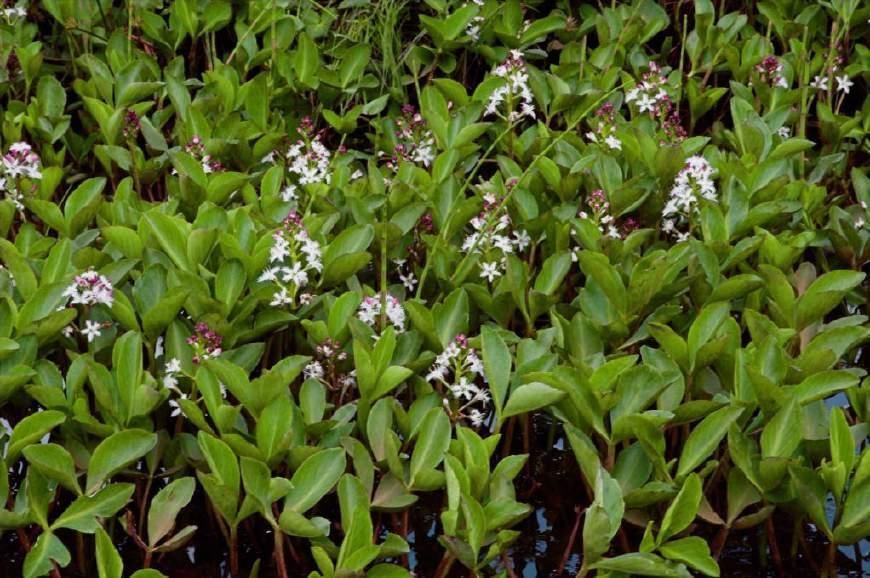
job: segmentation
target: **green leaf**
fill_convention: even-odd
[[[93,495],[83,495],[77,498],[55,521],[52,525],[52,529],[66,528],[86,533],[93,533],[100,525],[100,519],[110,517],[116,514],[124,505],[128,503],[135,489],[134,484],[122,483],[116,483],[108,486]]]
[[[413,487],[419,475],[423,472],[436,468],[444,458],[445,453],[450,444],[451,436],[451,426],[449,418],[439,406],[428,411],[421,424],[417,440],[411,457],[409,487]]]
[[[70,194],[64,206],[64,212],[67,236],[74,237],[89,223],[96,213],[99,205],[102,200],[102,192],[105,187],[106,181],[104,177],[86,179]]]
[[[278,457],[289,448],[291,442],[293,418],[292,404],[288,397],[280,396],[267,406],[262,412],[257,422],[256,433],[257,446],[268,462]]]
[[[285,509],[290,509],[302,515],[320,501],[336,484],[346,468],[346,455],[343,448],[333,448],[320,451],[308,457],[294,474],[291,480],[292,487],[285,500]]]
[[[592,566],[596,569],[623,573],[631,575],[681,578],[691,578],[691,573],[681,564],[675,565],[652,553],[638,553],[624,554],[614,558],[603,559]]]
[[[551,295],[557,291],[561,286],[572,265],[571,253],[567,252],[561,252],[552,255],[545,260],[541,268],[541,271],[535,281],[534,289],[539,292],[545,295]]]
[[[796,323],[797,329],[801,329],[812,323],[820,320],[829,312],[840,303],[846,293],[861,284],[865,277],[865,273],[843,270],[839,270],[826,273],[817,278],[798,299],[796,309]]]
[[[76,478],[75,466],[72,455],[60,445],[52,443],[31,445],[21,450],[24,456],[33,468],[49,479],[56,481],[74,493],[80,495],[81,491]]]
[[[693,470],[705,460],[716,448],[727,433],[730,426],[743,413],[743,408],[733,405],[729,405],[715,411],[707,416],[692,430],[683,447],[680,457],[677,473],[678,478],[684,476]]]
[[[95,541],[96,545],[96,563],[99,578],[121,578],[123,570],[123,563],[121,558],[114,545],[112,540],[102,527],[96,529]]]
[[[566,393],[543,383],[537,382],[532,382],[518,387],[512,392],[504,409],[502,416],[502,420],[512,416],[535,411],[553,404],[561,399]]]
[[[730,310],[730,306],[728,302],[717,302],[705,306],[694,320],[689,330],[687,338],[688,354],[688,358],[690,371],[694,370],[697,352],[705,345],[710,342],[728,315]]]
[[[790,458],[802,440],[800,417],[800,408],[797,399],[792,397],[789,402],[778,411],[762,430],[761,440],[762,458],[774,457]]]
[[[9,439],[6,451],[5,459],[7,463],[14,463],[21,451],[28,446],[35,443],[57,426],[64,422],[66,417],[62,412],[54,410],[47,410],[32,414],[24,418],[16,424]]]
[[[341,87],[345,89],[360,78],[364,72],[370,58],[371,49],[368,45],[362,44],[357,44],[344,53],[339,70],[339,76],[341,83]]]
[[[154,496],[149,509],[147,525],[149,546],[153,548],[165,537],[169,535],[175,525],[178,514],[190,501],[196,488],[195,478],[190,477],[184,477],[173,481]]]
[[[446,347],[456,336],[468,330],[469,322],[469,301],[467,293],[461,288],[455,290],[448,295],[444,302],[433,307],[434,326],[442,347]]]
[[[193,272],[187,257],[187,236],[182,226],[177,219],[152,210],[144,217],[150,226],[153,234],[162,249],[177,267],[185,271]]]
[[[47,575],[52,571],[54,563],[63,568],[70,563],[71,557],[69,552],[60,540],[51,532],[43,532],[25,557],[22,578],[34,578]]]
[[[826,503],[828,492],[822,479],[814,470],[801,466],[790,466],[789,470],[796,494],[799,498],[797,502],[800,508],[807,512],[810,518],[828,537],[832,539],[832,532],[826,516]]]
[[[118,387],[118,391],[125,424],[129,423],[134,416],[136,407],[135,400],[137,390],[142,380],[142,340],[140,334],[134,331],[129,331],[117,340],[113,348],[112,357],[115,374],[115,382]]]
[[[499,333],[488,325],[481,328],[482,354],[484,369],[491,392],[497,418],[500,419],[509,388],[512,360],[509,349]]]
[[[579,263],[585,275],[593,280],[600,286],[606,297],[614,306],[617,311],[623,316],[627,310],[627,299],[625,286],[618,272],[610,263],[607,257],[603,254],[590,251],[581,251],[578,256]]]
[[[719,567],[716,561],[712,558],[708,544],[704,539],[696,536],[692,536],[669,542],[659,547],[659,551],[667,558],[678,562],[682,562],[702,573],[708,576],[719,577],[720,573]]]
[[[294,71],[300,83],[306,87],[311,88],[316,88],[318,84],[317,72],[320,67],[320,59],[318,47],[306,32],[298,34],[297,47],[294,57]]]
[[[215,295],[226,307],[226,311],[231,311],[245,287],[247,279],[245,273],[244,267],[241,262],[236,259],[230,259],[222,263],[218,271],[215,282]]]
[[[661,528],[655,542],[660,545],[671,537],[679,533],[689,526],[696,516],[702,495],[702,487],[700,477],[692,472],[685,480],[681,489],[667,510],[661,522]]]
[[[118,432],[103,440],[94,451],[89,464],[87,476],[86,493],[91,496],[98,490],[109,477],[141,458],[157,444],[157,435],[140,429],[131,429]]]

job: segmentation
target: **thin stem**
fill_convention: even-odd
[[[574,524],[571,531],[568,542],[562,556],[558,570],[556,575],[562,575],[575,543],[579,531],[580,521],[587,509],[575,506],[576,515]]]
[[[274,554],[277,571],[279,578],[288,578],[287,570],[285,561],[283,547],[284,549],[284,540],[283,533],[278,526],[273,527],[274,539]]]
[[[231,52],[227,59],[226,64],[230,65],[237,51],[241,45],[253,31],[255,27],[259,24],[260,20],[266,15],[271,12],[264,10],[254,20],[246,31],[238,41],[236,45]]]

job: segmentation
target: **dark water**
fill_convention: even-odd
[[[590,502],[572,453],[558,428],[544,415],[530,422],[530,457],[527,467],[516,481],[518,499],[533,506],[533,512],[515,528],[522,533],[507,555],[493,564],[493,570],[502,570],[507,564],[516,578],[566,578],[575,576],[580,566],[582,549],[582,518],[577,517]],[[719,561],[722,576],[732,578],[816,578],[827,549],[825,537],[808,526],[805,530],[806,545],[799,548],[793,562],[790,555],[792,522],[777,511],[774,516],[778,546],[782,556],[782,573],[778,574],[763,538],[764,526],[730,533]],[[172,578],[229,578],[227,549],[223,537],[213,523],[203,493],[198,491],[192,504],[183,511],[178,527],[193,523],[199,527],[189,546],[155,559],[152,565]],[[438,542],[443,495],[437,492],[423,495],[409,512],[407,541],[411,547],[410,555],[394,562],[405,564],[420,578],[432,578],[445,551]],[[256,559],[261,559],[260,577],[276,576],[272,561],[272,537],[270,528],[253,517],[240,526],[242,577],[247,578],[249,569]],[[851,578],[870,576],[870,541],[866,540],[854,547],[841,547],[838,552],[839,576]],[[6,531],[0,538],[0,577],[21,577],[22,551],[16,532]],[[293,540],[293,552],[287,556],[290,577],[304,577],[315,568],[305,542]],[[142,553],[118,526],[113,535],[124,538],[116,544],[129,570],[141,567]],[[62,571],[62,576],[71,578],[96,577],[92,559],[83,572],[73,566],[77,564],[75,535],[61,531],[59,536],[73,553],[73,565]],[[642,536],[642,529],[624,523],[624,536],[616,536],[612,556],[621,553],[621,547],[636,548]],[[379,534],[403,532],[401,515],[375,514],[375,524]],[[325,506],[328,518],[339,519],[334,497],[328,497]],[[711,542],[716,531],[710,524],[700,523],[697,531]],[[466,578],[470,573],[457,563],[449,574],[449,578]],[[525,452],[521,433],[516,431],[511,453]],[[85,552],[94,552],[91,536],[86,538]]]

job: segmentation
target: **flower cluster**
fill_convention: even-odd
[[[207,174],[219,171],[223,169],[222,164],[218,161],[212,159],[210,155],[205,153],[205,148],[204,144],[199,136],[194,136],[186,146],[185,151],[192,156],[200,161],[203,172]]]
[[[399,300],[391,295],[386,295],[385,303],[387,308],[382,309],[382,299],[378,296],[368,297],[364,298],[359,307],[357,314],[359,320],[373,328],[377,329],[382,312],[386,319],[394,328],[397,333],[401,333],[405,331],[406,316],[404,309]]]
[[[523,252],[531,243],[531,239],[528,233],[523,229],[512,230],[511,220],[500,199],[493,192],[487,192],[484,196],[484,202],[483,211],[470,221],[473,231],[465,237],[462,247],[462,251],[476,253],[482,255],[480,277],[491,283],[503,274],[506,263],[507,255],[516,252]],[[495,211],[499,212],[490,226],[489,220]]]
[[[487,383],[482,360],[473,348],[469,347],[467,338],[460,333],[437,357],[426,377],[427,381],[445,389],[447,394],[443,403],[455,420],[465,418],[475,427],[482,427],[488,416],[488,408],[490,401],[490,395],[487,387],[476,385],[478,380],[485,384]]]
[[[342,372],[339,366],[348,358],[347,353],[342,348],[342,344],[336,340],[328,338],[315,347],[315,359],[307,364],[303,370],[303,376],[306,380],[313,379],[320,381],[332,389],[341,389],[343,395],[350,389],[356,387],[356,369],[349,372]]]
[[[295,212],[291,212],[284,220],[281,228],[273,232],[273,242],[270,252],[270,265],[261,274],[257,281],[275,283],[278,287],[269,305],[276,307],[295,306],[298,292],[309,283],[309,272],[321,272],[322,268],[320,244],[311,238],[304,227],[300,216]],[[302,302],[310,298],[299,294],[299,301]]]
[[[493,75],[505,79],[505,83],[494,90],[491,94],[485,110],[485,115],[499,114],[499,108],[504,103],[508,104],[505,108],[507,112],[506,118],[511,122],[520,121],[523,117],[536,118],[533,96],[529,84],[529,79],[525,61],[522,52],[518,50],[512,50],[508,58],[493,70]]]
[[[68,304],[75,305],[92,305],[101,304],[111,307],[113,303],[114,295],[112,283],[104,276],[91,269],[76,276],[73,281],[64,291],[62,295],[70,300]]]
[[[610,213],[610,209],[609,202],[606,195],[603,190],[598,189],[591,192],[586,199],[586,205],[590,208],[588,212],[583,210],[579,211],[578,216],[582,219],[588,220],[595,224],[600,232],[607,235],[609,237],[617,239],[623,237],[616,225],[614,217]],[[573,260],[577,261],[576,252],[573,255]]]
[[[775,56],[767,55],[755,68],[763,82],[772,87],[788,88],[788,82],[782,74],[783,70],[783,66]]]
[[[4,192],[6,198],[11,201],[19,211],[24,211],[23,198],[25,191],[21,179],[25,178],[34,181],[42,178],[40,157],[33,151],[31,146],[24,142],[16,142],[11,145],[7,153],[2,158],[0,166],[0,191]]]
[[[397,143],[394,148],[392,158],[387,161],[386,166],[394,171],[398,170],[399,161],[405,161],[423,165],[428,168],[434,160],[436,153],[434,136],[430,130],[426,127],[426,123],[422,116],[413,105],[405,104],[402,108],[402,116],[395,120],[397,128],[395,135]]]
[[[206,323],[200,322],[195,325],[194,329],[194,333],[187,338],[187,343],[193,348],[194,352],[192,359],[193,363],[198,364],[206,359],[213,358],[220,356],[222,352],[222,337],[212,330]]]
[[[297,185],[329,184],[331,176],[330,166],[332,154],[322,141],[322,132],[315,131],[313,121],[307,116],[301,120],[297,131],[302,137],[289,147],[285,155],[288,162],[288,172],[295,177],[296,183],[291,183],[281,191],[281,196],[284,203],[297,200]],[[262,160],[267,161],[275,157],[273,152]]]
[[[663,74],[661,68],[654,62],[650,62],[648,72],[643,75],[641,81],[633,88],[626,93],[625,99],[626,103],[634,103],[640,113],[647,112],[654,116],[659,116],[662,108],[670,108],[670,98],[665,90],[667,79]]]
[[[664,138],[661,144],[672,143],[678,143],[686,138],[687,134],[682,125],[679,111],[665,89],[667,84],[667,79],[662,70],[655,62],[649,62],[649,72],[644,74],[641,81],[633,88],[626,93],[626,103],[634,103],[639,113],[647,113],[656,120]]]
[[[610,103],[606,103],[597,110],[594,120],[590,124],[591,130],[586,133],[586,136],[591,142],[596,143],[602,142],[613,150],[622,150],[622,143],[615,135],[616,126],[615,121],[616,112],[614,106]]]
[[[676,235],[678,240],[685,240],[690,233],[678,231],[677,227],[680,220],[686,221],[693,214],[697,211],[697,205],[701,198],[715,203],[718,197],[713,179],[713,168],[707,160],[700,156],[691,156],[686,162],[684,167],[677,176],[663,211],[663,230],[668,233]]]

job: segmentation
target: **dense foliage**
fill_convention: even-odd
[[[867,361],[870,245],[868,154],[868,3],[796,0],[593,3],[502,0],[250,0],[5,1],[0,12],[0,413],[0,526],[4,558],[24,576],[175,576],[199,556],[219,558],[224,576],[394,577],[517,576],[512,557],[539,476],[527,455],[551,450],[529,431],[542,423],[571,448],[575,478],[560,489],[581,507],[560,568],[575,554],[572,576],[718,576],[720,553],[736,535],[757,534],[777,571],[792,563],[831,575],[841,548],[870,536]],[[806,549],[807,531],[831,544],[820,557]],[[408,548],[438,538],[437,555]]]

